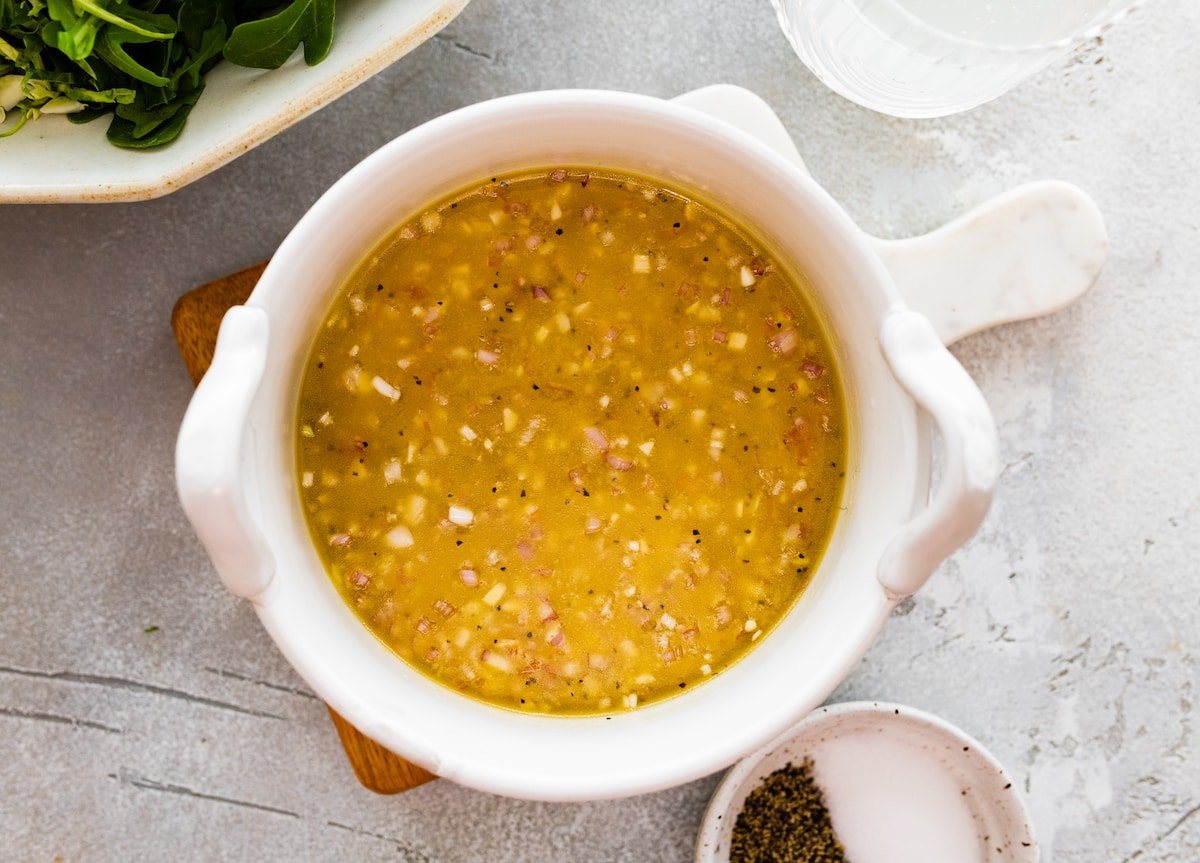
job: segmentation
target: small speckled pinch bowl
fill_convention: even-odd
[[[706,812],[697,843],[695,863],[729,863],[732,832],[746,797],[768,776],[784,766],[811,760],[814,779],[822,791],[836,833],[851,863],[1037,863],[1040,855],[1024,805],[1004,768],[974,739],[942,719],[914,708],[882,702],[849,702],[822,707],[760,751],[735,764],[718,787]]]

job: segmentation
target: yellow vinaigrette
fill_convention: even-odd
[[[301,501],[316,546],[337,588],[360,620],[405,661],[446,686],[496,705],[542,713],[601,713],[627,709],[686,690],[727,667],[769,631],[802,592],[825,547],[840,505],[847,445],[843,394],[828,340],[798,285],[746,231],[684,194],[641,179],[593,170],[559,169],[496,178],[440,202],[397,229],[355,272],[329,311],[308,357],[299,399],[297,453]]]

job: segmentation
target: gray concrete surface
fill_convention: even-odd
[[[172,485],[173,438],[191,391],[167,327],[173,299],[186,288],[266,257],[320,191],[369,151],[419,122],[473,101],[538,87],[597,86],[668,96],[712,82],[740,83],[767,98],[795,135],[813,173],[866,229],[891,237],[924,231],[1020,181],[1057,176],[1089,188],[1109,219],[1112,258],[1092,294],[1058,316],[978,335],[955,348],[995,407],[1007,467],[994,511],[981,534],[898,614],[834,699],[886,698],[933,710],[981,738],[1019,779],[1049,859],[1069,863],[1200,861],[1200,758],[1196,736],[1200,646],[1200,393],[1197,389],[1200,249],[1200,6],[1181,0],[1151,4],[1106,37],[990,105],[954,119],[909,123],[871,114],[828,93],[790,53],[767,2],[475,2],[449,29],[358,90],[207,179],[155,203],[0,208],[0,861],[150,860],[685,861],[714,777],[639,799],[571,806],[516,802],[437,783],[393,799],[374,797],[353,782],[325,712],[275,650],[247,606],[224,593],[178,508]]]

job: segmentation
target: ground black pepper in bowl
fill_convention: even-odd
[[[746,797],[732,832],[729,863],[848,863],[842,846],[835,836],[831,820],[821,792],[812,775],[812,762],[806,759],[800,766],[789,764],[769,775]]]

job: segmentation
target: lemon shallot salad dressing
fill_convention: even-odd
[[[307,361],[299,399],[297,453],[301,502],[316,546],[335,585],[360,620],[406,662],[450,688],[497,705],[539,713],[602,713],[628,709],[678,693],[725,669],[767,633],[803,591],[826,544],[840,503],[847,446],[843,397],[830,345],[799,284],[744,229],[683,193],[637,178],[575,168],[492,179],[438,203],[401,226],[357,269],[328,312]]]

